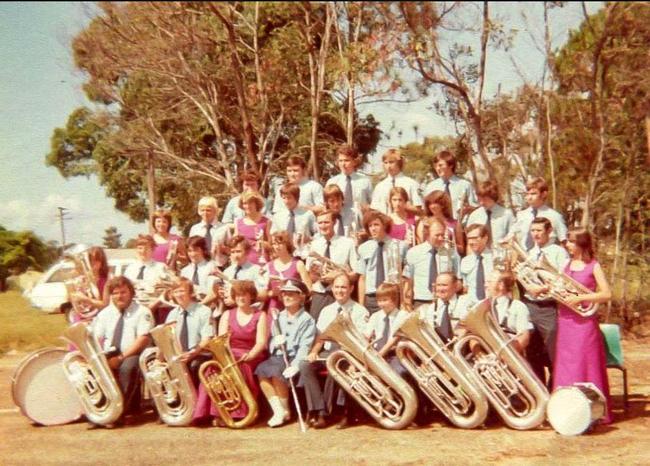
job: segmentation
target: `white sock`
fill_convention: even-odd
[[[269,403],[273,411],[273,415],[267,423],[271,427],[275,427],[281,425],[285,421],[286,413],[282,405],[281,398],[274,396],[269,399]]]
[[[280,402],[284,410],[284,417],[285,419],[289,419],[290,415],[289,400],[290,399],[286,398],[279,397]]]

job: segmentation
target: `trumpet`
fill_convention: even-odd
[[[134,284],[135,294],[134,298],[137,303],[147,307],[150,307],[157,303],[161,303],[172,307],[176,305],[171,302],[169,294],[171,290],[177,284],[178,278],[170,269],[166,269],[164,273],[159,276],[157,282],[152,286],[143,281],[140,281]]]
[[[498,245],[512,253],[512,269],[517,279],[527,291],[532,287],[548,287],[550,291],[537,295],[541,299],[553,299],[569,308],[576,313],[583,317],[588,317],[596,313],[598,308],[598,303],[590,303],[586,306],[567,303],[566,298],[583,294],[591,293],[592,291],[566,274],[559,272],[550,264],[544,255],[537,262],[528,256],[513,237],[503,241]]]
[[[336,273],[348,273],[347,268],[320,254],[315,252],[310,252],[308,256],[314,260],[311,265],[310,272],[313,272],[321,276],[328,275]]]

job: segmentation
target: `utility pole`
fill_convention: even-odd
[[[61,233],[61,241],[62,249],[61,247],[62,255],[65,248],[66,241],[65,238],[64,221],[66,218],[65,214],[66,215],[65,211],[69,210],[68,209],[63,207],[58,207],[59,212],[58,215],[60,225]]]

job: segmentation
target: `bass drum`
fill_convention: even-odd
[[[556,389],[551,396],[547,406],[547,416],[552,428],[561,435],[570,436],[580,435],[587,431],[593,424],[605,416],[606,402],[604,395],[596,386],[590,383],[578,383],[573,385]]]
[[[67,379],[64,373],[62,363],[67,351],[60,348],[44,348],[30,354],[20,362],[12,377],[12,395],[14,403],[20,410],[22,414],[37,424],[48,426],[66,424],[80,419],[82,415],[82,408],[77,393]]]

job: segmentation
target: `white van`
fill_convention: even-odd
[[[48,269],[34,287],[24,293],[25,297],[30,300],[32,306],[45,312],[52,313],[65,312],[67,307],[69,307],[67,292],[64,282],[71,279],[76,275],[73,262],[66,260],[61,260]],[[136,261],[136,256],[135,249],[104,249],[106,254],[109,266],[109,276],[121,276],[128,265]]]

